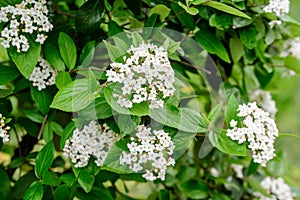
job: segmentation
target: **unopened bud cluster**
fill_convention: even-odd
[[[38,88],[40,91],[48,86],[53,85],[55,84],[55,80],[57,73],[45,59],[41,58],[39,58],[37,65],[30,76],[29,80],[33,82],[33,86]]]
[[[16,47],[18,52],[27,52],[30,47],[30,43],[27,37],[27,34],[31,34],[37,43],[43,44],[47,37],[45,34],[46,33],[52,30],[53,26],[50,22],[48,16],[48,10],[46,4],[46,0],[25,0],[20,3],[13,6],[9,5],[5,7],[0,7],[0,23],[4,23],[3,29],[1,32],[1,36],[0,40],[2,40],[1,44],[6,48],[10,48],[12,46]]]
[[[10,129],[10,127],[8,126],[6,126],[5,121],[5,117],[0,114],[0,138],[2,138],[3,143],[5,143],[9,142],[9,137],[8,132]]]
[[[65,156],[69,157],[74,164],[76,168],[83,167],[87,166],[90,158],[92,155],[95,159],[96,165],[100,167],[103,166],[104,162],[111,147],[115,142],[119,140],[119,136],[112,131],[106,124],[98,125],[96,121],[90,121],[89,125],[85,125],[82,130],[75,129],[71,138],[66,141],[63,151]]]
[[[271,196],[269,197],[265,196],[259,192],[254,192],[254,196],[258,197],[259,199],[260,200],[292,200],[294,199],[294,195],[290,187],[285,182],[281,177],[277,178],[267,177],[261,182],[260,186],[266,190],[266,192]]]
[[[165,180],[166,171],[168,166],[172,166],[176,164],[174,158],[172,158],[174,149],[175,147],[172,141],[170,136],[163,130],[153,130],[142,125],[139,125],[136,130],[137,131],[136,135],[131,137],[131,143],[126,144],[130,152],[123,151],[120,160],[120,164],[123,165],[127,164],[132,171],[136,173],[139,172],[144,172],[143,176],[146,180],[153,181],[157,179]]]
[[[278,130],[275,122],[273,118],[269,117],[269,113],[257,107],[256,102],[252,103],[244,104],[238,106],[238,112],[237,116],[241,118],[241,127],[238,127],[238,122],[234,120],[231,120],[230,125],[231,129],[228,129],[226,135],[232,139],[232,140],[236,140],[240,144],[247,142],[249,147],[252,151],[253,162],[259,163],[263,166],[266,166],[267,162],[272,159],[275,155],[275,151],[274,144],[275,140],[278,135]]]
[[[127,52],[129,57],[124,56],[124,63],[114,62],[110,65],[111,69],[107,70],[106,73],[108,82],[122,83],[122,95],[114,94],[114,96],[118,98],[118,104],[124,107],[129,108],[133,107],[133,103],[149,102],[149,108],[160,108],[164,106],[164,99],[173,95],[175,90],[173,84],[175,81],[174,72],[169,61],[167,52],[163,48],[150,43],[145,44],[143,43],[136,47],[132,46]]]

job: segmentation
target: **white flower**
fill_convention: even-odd
[[[244,175],[243,174],[243,166],[238,164],[232,164],[230,165],[234,172],[235,172],[236,176],[237,177],[241,179],[243,179]]]
[[[256,102],[244,104],[238,106],[238,112],[237,116],[241,118],[241,122],[242,126],[241,129],[235,126],[231,129],[228,129],[226,135],[232,139],[238,141],[239,145],[247,141],[249,143],[248,146],[252,151],[253,153],[252,157],[254,162],[259,163],[263,166],[266,166],[267,162],[272,159],[275,155],[274,143],[276,138],[278,135],[278,130],[275,121],[270,116],[269,118],[269,113],[257,107]]]
[[[263,8],[264,12],[270,13],[274,12],[276,16],[278,16],[279,17],[289,13],[290,0],[269,0],[269,4]]]
[[[103,126],[98,125],[95,121],[91,121],[88,125],[83,127],[81,131],[77,129],[74,131],[72,137],[67,140],[64,147],[63,151],[65,156],[69,157],[74,164],[75,162],[75,167],[79,168],[80,167],[85,167],[88,163],[90,156],[94,156],[96,165],[100,167],[103,166],[104,162],[111,147],[115,142],[119,140],[119,136],[112,131],[106,124],[101,125]]]
[[[164,106],[163,98],[164,99],[173,95],[175,91],[173,84],[175,81],[174,72],[168,59],[167,52],[161,47],[149,43],[145,44],[143,43],[136,47],[132,47],[128,50],[129,58],[124,57],[124,64],[115,62],[110,65],[112,68],[106,71],[107,79],[108,82],[122,83],[122,95],[116,95],[118,98],[118,102],[122,107],[129,108],[133,107],[133,103],[139,103],[147,101],[150,102],[150,108],[160,108]]]
[[[55,78],[57,74],[57,73],[46,60],[40,57],[38,61],[37,65],[30,76],[29,80],[33,82],[33,86],[38,87],[38,90],[41,90],[46,88],[46,86],[54,85],[55,83]]]
[[[10,127],[8,126],[6,126],[5,121],[5,117],[2,116],[2,114],[0,114],[0,138],[2,138],[3,143],[5,143],[9,142],[9,135],[7,134],[10,129]]]
[[[289,186],[285,182],[281,177],[277,178],[267,177],[262,181],[261,182],[261,187],[265,189],[267,193],[271,195],[271,197],[267,197],[262,194],[259,192],[254,192],[253,195],[257,197],[261,200],[274,200],[272,199],[281,200],[293,200],[294,198],[294,194]]]
[[[19,4],[14,5],[16,6],[8,6],[0,8],[0,22],[8,22],[4,27],[4,28],[1,32],[1,43],[5,48],[9,48],[11,46],[15,46],[18,52],[25,52],[29,50],[30,45],[24,33],[28,33],[33,34],[35,31],[37,35],[36,42],[43,44],[47,37],[45,33],[50,31],[53,27],[49,20],[47,16],[48,10],[46,5],[46,1],[42,0],[24,0]]]
[[[131,137],[131,143],[128,143],[127,146],[129,150],[129,153],[123,151],[120,157],[120,164],[123,165],[127,164],[133,172],[147,172],[142,175],[146,180],[153,181],[157,179],[165,180],[165,176],[167,167],[175,165],[175,161],[172,157],[173,153],[175,147],[172,141],[170,136],[165,131],[161,130],[153,130],[142,125],[141,125],[136,128],[137,133]]]
[[[253,90],[249,95],[249,100],[257,102],[258,106],[259,106],[264,110],[269,113],[270,113],[270,116],[274,118],[277,112],[276,103],[272,98],[272,96],[270,92],[259,89],[255,89],[257,90]]]

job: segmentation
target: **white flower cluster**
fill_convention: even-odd
[[[43,44],[47,37],[45,33],[52,30],[53,26],[49,21],[48,16],[48,10],[46,6],[46,0],[25,0],[20,3],[13,6],[10,5],[5,7],[1,7],[0,12],[0,22],[8,23],[1,32],[1,43],[6,49],[12,46],[16,47],[18,52],[22,51],[27,52],[30,47],[28,39],[24,34],[30,34],[37,33],[35,41],[41,44]]]
[[[45,89],[48,86],[53,85],[55,84],[55,80],[57,73],[46,60],[40,57],[38,61],[37,65],[30,76],[29,80],[33,82],[33,86],[38,87],[38,91],[39,90]]]
[[[232,140],[236,140],[240,144],[247,142],[249,143],[248,146],[252,151],[253,153],[252,157],[254,162],[259,163],[263,166],[266,166],[267,162],[272,159],[275,155],[274,142],[278,134],[278,130],[275,121],[270,117],[268,113],[257,107],[256,102],[244,104],[238,106],[238,112],[237,116],[242,118],[241,125],[242,123],[242,128],[237,128],[238,122],[234,120],[231,120],[230,125],[232,129],[228,129],[226,135],[230,137]]]
[[[118,102],[122,107],[131,108],[134,103],[140,103],[144,101],[149,101],[150,103],[149,108],[159,108],[164,106],[164,99],[174,94],[175,89],[173,85],[175,81],[174,72],[168,59],[168,54],[163,48],[150,43],[145,44],[143,43],[136,47],[132,47],[128,50],[129,58],[124,57],[124,64],[122,63],[115,62],[110,65],[112,68],[106,71],[107,79],[108,82],[117,82],[122,84],[122,95],[115,94],[114,96],[118,98]]]
[[[273,12],[279,17],[289,13],[290,0],[269,0],[269,4],[263,8],[264,12],[271,13]]]
[[[84,126],[82,130],[75,129],[71,138],[66,141],[63,151],[65,156],[70,157],[71,161],[74,163],[76,168],[87,166],[90,156],[92,156],[95,158],[95,162],[100,168],[103,164],[111,147],[115,142],[119,140],[119,135],[114,133],[106,124],[101,125],[103,126],[98,125],[96,121],[91,121],[88,126]]]
[[[241,179],[243,179],[244,175],[243,174],[243,166],[239,164],[232,164],[230,165],[234,172],[235,172],[236,176],[237,177]]]
[[[292,200],[294,199],[294,195],[290,188],[281,177],[278,178],[266,177],[261,183],[260,185],[265,189],[267,193],[271,195],[271,197],[267,197],[265,196],[259,192],[254,192],[254,196],[258,197],[261,200]]]
[[[284,52],[281,53],[281,56],[285,57],[286,56],[291,55],[299,59],[300,59],[300,37],[297,37],[290,40],[288,40],[284,43],[284,47],[283,45]]]
[[[7,143],[9,140],[9,135],[7,134],[10,129],[10,127],[8,126],[6,126],[5,121],[5,117],[2,116],[2,114],[0,114],[0,138],[2,138],[3,143]]]
[[[257,102],[258,106],[260,107],[267,112],[271,114],[269,115],[273,118],[274,118],[277,112],[276,103],[272,98],[272,96],[270,92],[259,89],[255,89],[257,90],[253,90],[249,95],[249,100],[253,102],[253,101]]]
[[[157,179],[165,180],[165,176],[167,167],[175,165],[175,161],[172,157],[175,146],[171,140],[171,137],[165,131],[161,130],[152,130],[140,124],[137,128],[136,137],[131,137],[131,143],[128,143],[127,146],[130,152],[128,153],[124,151],[120,157],[120,165],[128,164],[130,169],[135,172],[141,172],[145,171],[146,172],[142,175],[146,180],[153,181]]]

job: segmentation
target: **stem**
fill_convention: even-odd
[[[38,135],[37,139],[40,139],[42,135],[44,127],[48,117],[48,112],[44,117],[44,119],[41,127]]]
[[[211,72],[207,70],[196,66],[189,63],[183,61],[179,61],[179,63],[187,66],[195,68],[199,70],[208,74],[209,75],[211,75]]]
[[[61,15],[63,15],[75,18],[76,16],[77,15],[73,14],[61,11],[57,10],[54,12]]]

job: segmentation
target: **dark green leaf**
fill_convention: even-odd
[[[232,119],[236,119],[237,118],[238,108],[238,102],[234,95],[231,95],[229,98],[226,108],[225,112],[226,122],[228,127],[230,126],[230,122]]]
[[[109,20],[108,27],[108,33],[109,37],[110,37],[119,33],[123,32],[122,26],[121,28],[115,21],[111,20],[110,22]]]
[[[140,0],[124,0],[125,3],[129,9],[133,12],[138,15],[140,14],[141,10],[142,1]]]
[[[72,196],[73,196],[72,193],[71,189],[67,186],[66,185],[62,185],[58,187],[57,187],[54,193],[54,200],[69,200],[73,199]]]
[[[88,79],[78,79],[76,80],[71,82],[61,89],[55,96],[51,105],[52,108],[54,108],[62,110],[68,112],[75,112],[80,110],[86,107],[91,103],[94,101],[95,97],[94,91],[90,91],[89,88],[89,83]]]
[[[178,14],[186,11],[177,4],[173,3],[174,4],[171,4],[172,11],[179,16],[177,16],[177,17],[181,23],[182,25],[183,26],[190,29],[190,30],[194,30],[196,26],[195,21],[193,17],[193,16],[190,15],[186,13],[180,14]]]
[[[255,68],[254,72],[261,86],[261,88],[264,88],[269,84],[273,77],[275,72],[274,71],[272,68],[270,70],[268,66],[263,66],[259,64],[255,67]]]
[[[2,85],[13,80],[19,76],[20,74],[19,72],[15,67],[7,66],[0,64],[0,85]]]
[[[51,44],[47,44],[43,50],[46,60],[48,61],[53,68],[59,71],[63,71],[65,70],[65,66],[63,61],[61,57],[59,52],[55,46]]]
[[[50,124],[51,128],[57,135],[61,136],[63,134],[64,130],[60,124],[54,121],[51,121]]]
[[[31,94],[34,101],[36,102],[37,106],[41,112],[41,113],[45,115],[45,114],[49,112],[50,108],[50,105],[52,101],[51,88],[48,87],[40,91],[35,87],[31,86]]]
[[[209,133],[209,140],[213,146],[220,150],[222,152],[227,154],[241,156],[245,156],[246,154],[246,145],[244,144],[238,144],[237,141],[234,141],[230,139],[231,138],[226,135],[226,130],[223,130],[217,129]]]
[[[61,181],[57,175],[56,173],[48,171],[48,172],[45,173],[43,179],[43,184],[53,186],[57,186],[59,185]]]
[[[230,15],[225,14],[221,15],[214,14],[210,17],[209,22],[210,26],[215,27],[220,30],[222,30],[227,29],[232,27],[232,16]]]
[[[77,56],[76,47],[74,42],[72,38],[69,37],[66,33],[62,32],[61,32],[59,36],[58,41],[59,51],[62,58],[67,67],[71,70],[75,67]]]
[[[69,173],[61,175],[59,179],[64,183],[68,185],[69,186],[71,186],[76,180],[76,178],[74,174],[72,173]]]
[[[141,118],[136,116],[124,115],[123,116],[122,114],[118,116],[118,120],[117,123],[120,129],[125,135],[130,133],[133,132],[140,123],[141,122]]]
[[[33,172],[28,172],[30,173],[26,174],[23,176],[16,182],[11,191],[12,197],[14,199],[21,199],[23,198],[26,191],[33,182],[37,180]]]
[[[32,183],[26,192],[24,196],[24,200],[42,200],[44,190],[43,189],[42,183],[38,182],[40,181],[36,181]]]
[[[38,178],[40,178],[44,177],[45,173],[49,171],[48,170],[52,164],[52,163],[54,159],[54,155],[55,151],[53,142],[51,141],[47,143],[38,154],[36,159],[35,168],[35,173]]]
[[[0,199],[10,199],[10,181],[8,176],[4,170],[0,168],[0,189],[1,187],[0,194]]]
[[[91,63],[94,57],[95,49],[95,41],[91,41],[87,43],[83,48],[80,55],[80,60],[79,58],[81,65],[80,67],[88,67]]]
[[[1,0],[0,5],[0,7],[5,7],[5,6],[18,4],[22,2],[22,0]]]
[[[70,137],[71,137],[72,134],[74,129],[75,129],[75,124],[72,120],[65,128],[61,136],[60,145],[60,147],[61,151],[64,147],[66,140]]]
[[[192,180],[190,181],[184,182],[180,182],[178,186],[183,192],[186,197],[194,199],[206,199],[208,195],[208,191],[206,185],[203,183],[198,181]]]
[[[104,1],[102,0],[89,0],[86,2],[79,8],[76,19],[76,27],[79,32],[83,34],[91,34],[95,32],[100,29],[100,25],[101,23],[104,19],[104,12],[105,14],[104,7]]]
[[[40,44],[33,41],[28,38],[30,43],[30,47],[28,51],[26,52],[17,52],[15,49],[11,48],[8,51],[11,58],[13,62],[14,62],[21,73],[25,78],[29,79],[30,75],[31,75],[33,70],[37,63],[40,56],[41,46]]]
[[[206,30],[202,29],[201,30],[197,32],[195,37],[196,41],[200,44],[201,47],[207,51],[209,52],[207,53],[215,54],[219,57],[226,62],[230,63],[230,60],[227,51],[221,41],[213,34]]]
[[[21,156],[22,157],[18,157],[12,160],[9,166],[9,168],[16,168],[23,164],[25,161],[26,160],[25,157]]]
[[[244,28],[239,29],[239,32],[240,38],[242,42],[248,49],[253,49],[256,45],[256,43],[257,39],[256,41],[257,32],[255,26],[252,25]]]
[[[43,139],[44,139],[46,143],[52,140],[53,138],[53,131],[51,127],[49,122],[45,123],[45,125],[43,131]]]

